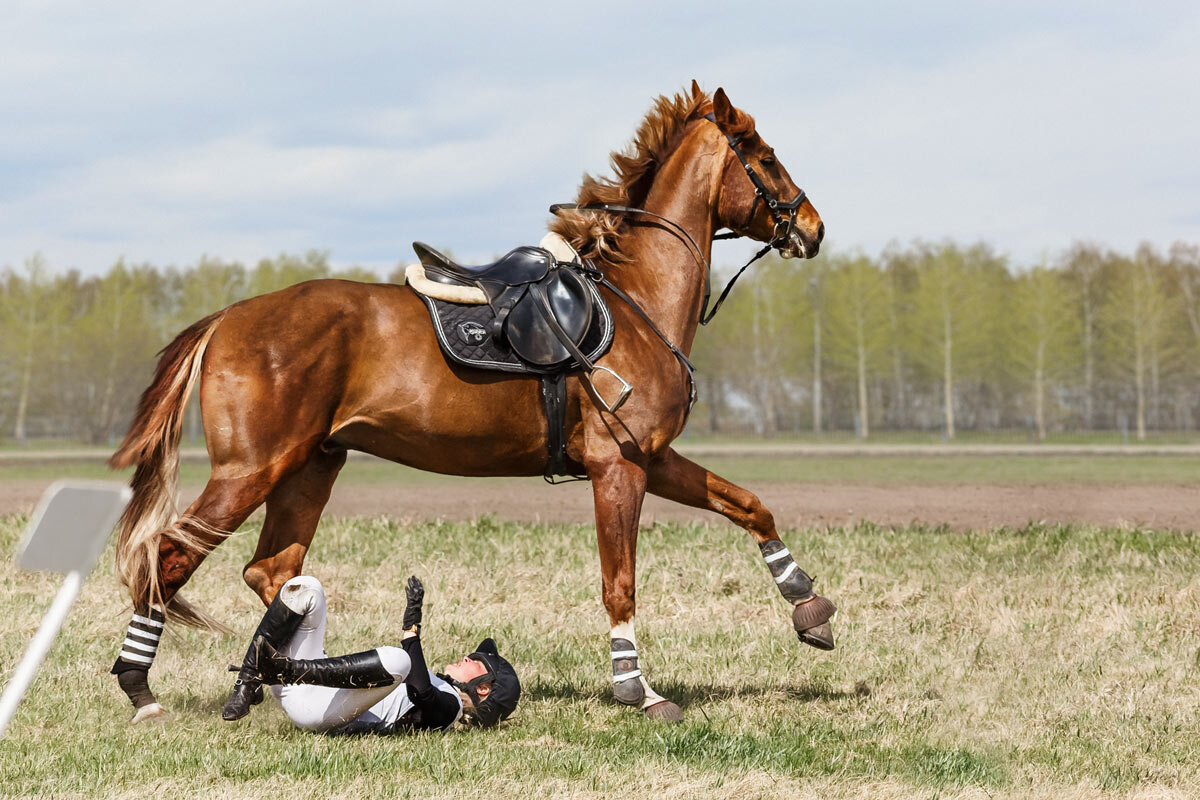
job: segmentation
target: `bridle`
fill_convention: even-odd
[[[794,229],[798,210],[806,199],[806,191],[798,188],[797,194],[792,200],[785,202],[778,199],[751,165],[739,146],[746,134],[732,136],[718,124],[718,128],[725,137],[731,149],[743,167],[755,190],[755,197],[743,226],[747,227],[751,224],[760,202],[765,203],[771,215],[775,225],[772,237],[766,246],[767,251],[781,241],[788,242]],[[715,235],[713,239],[729,239],[738,238],[744,235],[732,231],[728,233]],[[717,125],[714,113],[711,112],[702,116]],[[781,212],[788,212],[786,216]]]
[[[755,197],[743,226],[749,228],[760,202],[765,204],[774,222],[772,237],[729,281],[710,311],[708,309],[711,293],[711,266],[693,237],[680,224],[658,214],[639,208],[609,204],[585,204],[565,203],[552,205],[549,210],[552,215],[567,210],[641,214],[658,220],[677,230],[688,243],[705,270],[705,292],[699,321],[701,325],[709,324],[727,297],[736,282],[749,266],[780,245],[790,243],[795,226],[798,209],[807,200],[805,191],[799,188],[793,200],[784,202],[779,200],[751,165],[739,146],[745,135],[732,136],[716,123],[715,115],[711,112],[700,117],[716,124],[743,168],[755,189]],[[712,236],[714,240],[741,238],[746,235],[732,230]]]
[[[712,320],[740,276],[756,261],[781,244],[790,242],[795,226],[797,211],[806,199],[805,190],[799,189],[792,201],[780,202],[751,165],[739,146],[745,135],[731,136],[718,126],[755,188],[755,198],[743,227],[749,227],[760,202],[765,204],[774,222],[772,237],[728,282],[710,311],[708,309],[711,293],[711,266],[701,249],[689,232],[676,222],[659,214],[640,208],[601,203],[588,204],[564,203],[550,205],[549,213],[556,215],[561,211],[599,211],[638,214],[653,218],[673,228],[690,246],[705,272],[705,287],[699,323],[706,326]],[[579,270],[608,289],[632,308],[647,324],[685,368],[689,385],[689,399],[687,409],[689,415],[697,397],[697,389],[694,377],[695,367],[686,356],[657,326],[645,311],[630,297],[612,282],[589,260],[585,259]],[[622,379],[625,387],[617,403],[608,409],[612,413],[627,399],[632,387]],[[739,238],[745,235],[731,230],[727,233],[714,235],[713,239]],[[716,124],[715,115],[710,113],[701,117]]]

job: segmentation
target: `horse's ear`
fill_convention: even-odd
[[[734,123],[734,110],[723,88],[718,88],[714,94],[712,100],[714,117],[719,126],[723,128],[730,128]]]
[[[703,93],[698,83],[695,79],[692,79],[691,86],[691,93],[694,100],[701,97]]]

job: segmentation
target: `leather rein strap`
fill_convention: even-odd
[[[755,189],[755,197],[744,225],[749,226],[760,202],[765,202],[775,224],[771,240],[752,257],[730,280],[720,295],[711,312],[705,315],[709,297],[707,283],[704,306],[701,313],[700,323],[705,326],[711,321],[738,279],[751,264],[765,255],[780,242],[788,242],[795,225],[797,211],[806,199],[806,192],[799,188],[797,194],[790,202],[780,202],[751,165],[739,145],[744,135],[732,136],[716,123],[715,115],[711,112],[702,117],[714,123],[725,137],[730,147],[741,164]],[[713,239],[729,239],[740,238],[744,235],[731,231],[724,234],[717,234]],[[780,211],[788,212],[786,218]]]
[[[792,201],[780,202],[751,165],[739,147],[742,137],[730,135],[717,125],[741,164],[755,189],[755,199],[744,224],[749,226],[760,202],[765,203],[775,224],[772,237],[728,282],[710,311],[708,307],[711,294],[711,266],[701,249],[689,232],[673,220],[641,208],[601,203],[586,204],[562,203],[551,205],[548,211],[556,216],[560,211],[600,211],[643,215],[656,219],[677,231],[688,244],[705,271],[705,289],[699,323],[704,326],[709,324],[742,274],[754,263],[779,244],[788,242],[795,225],[797,211],[806,199],[806,192],[800,188]],[[626,296],[604,278],[603,283],[616,292],[653,326],[648,317]],[[743,238],[743,234],[732,231],[713,236],[713,240]],[[678,350],[655,328],[655,332],[678,354]],[[702,118],[717,124],[713,113],[707,113]],[[689,371],[693,369],[688,362]]]

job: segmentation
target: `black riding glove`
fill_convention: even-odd
[[[411,630],[418,633],[422,617],[422,607],[424,596],[424,589],[420,580],[415,576],[409,576],[406,585],[406,597],[407,603],[402,620],[403,630]]]

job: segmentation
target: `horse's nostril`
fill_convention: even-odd
[[[825,227],[822,221],[819,225],[817,233],[816,240],[819,244],[822,241],[825,233]]]

